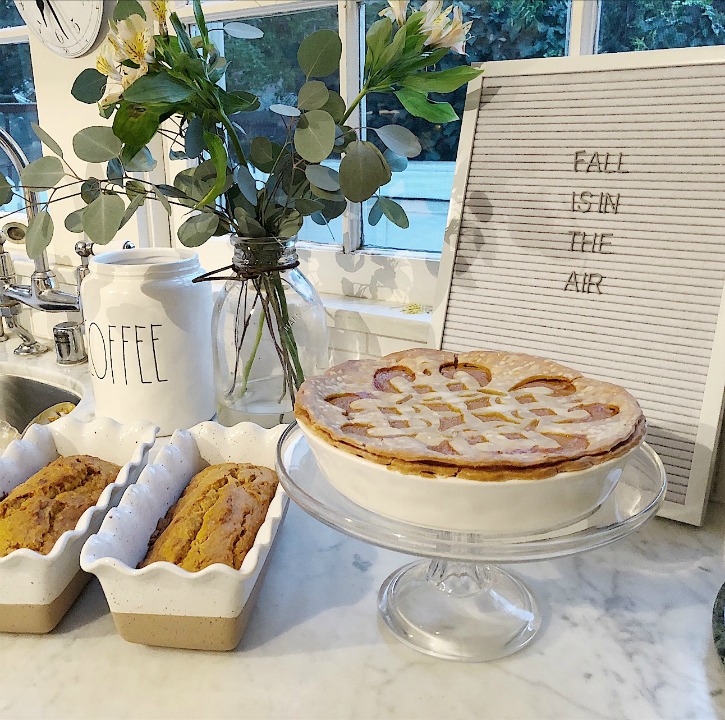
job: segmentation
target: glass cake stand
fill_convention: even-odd
[[[509,655],[530,643],[541,624],[541,616],[533,595],[520,579],[494,564],[547,560],[598,548],[631,534],[656,513],[667,490],[665,470],[657,454],[645,443],[634,453],[610,497],[587,519],[544,534],[520,536],[490,536],[483,533],[453,532],[410,524],[373,513],[348,500],[325,479],[301,430],[293,423],[282,436],[278,445],[277,468],[281,483],[290,497],[305,511],[327,525],[366,542],[389,549],[426,558],[398,569],[383,583],[378,596],[378,608],[382,619],[399,640],[422,652],[436,657],[466,661],[485,661]]]

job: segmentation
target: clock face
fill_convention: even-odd
[[[15,0],[18,11],[25,21],[30,31],[39,37],[47,47],[61,55],[69,57],[78,57],[84,54],[94,45],[100,29],[103,15],[103,0]]]

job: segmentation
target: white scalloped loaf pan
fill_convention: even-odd
[[[108,509],[117,504],[127,487],[136,481],[148,458],[148,453],[155,440],[157,428],[151,424],[123,425],[106,417],[84,422],[66,416],[48,425],[32,425],[23,438],[10,443],[0,458],[0,496],[4,496],[58,457],[85,454],[121,465],[121,470],[115,482],[105,488],[96,504],[83,513],[74,530],[63,533],[47,556],[28,549],[18,549],[0,559],[0,632],[46,633],[54,628],[77,597],[90,577],[80,569],[79,557],[82,547],[88,537],[97,531]]]
[[[98,533],[87,541],[81,555],[81,567],[99,578],[119,633],[126,640],[142,644],[189,649],[233,650],[240,641],[259,586],[269,552],[289,500],[280,485],[256,538],[239,571],[222,564],[215,564],[193,573],[167,562],[156,562],[142,569],[135,569],[147,553],[149,540],[159,521],[179,498],[193,476],[209,465],[231,462],[251,463],[274,469],[277,443],[285,425],[268,430],[251,423],[242,423],[230,428],[211,422],[204,422],[188,430],[177,430],[153,462],[145,468],[136,484],[127,491],[118,507],[109,512]]]

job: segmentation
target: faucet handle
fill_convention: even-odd
[[[75,246],[75,251],[77,255],[81,257],[81,261],[83,265],[88,265],[89,257],[94,254],[93,251],[93,243],[85,241],[78,241]]]
[[[75,246],[75,252],[80,257],[81,263],[76,269],[76,282],[78,294],[80,295],[80,287],[83,280],[89,272],[89,260],[91,255],[93,255],[93,243],[85,241],[78,241]]]

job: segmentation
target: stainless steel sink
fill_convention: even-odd
[[[81,396],[72,391],[47,382],[9,374],[0,374],[0,420],[5,420],[21,433],[31,420],[55,404],[65,402],[80,403]]]

